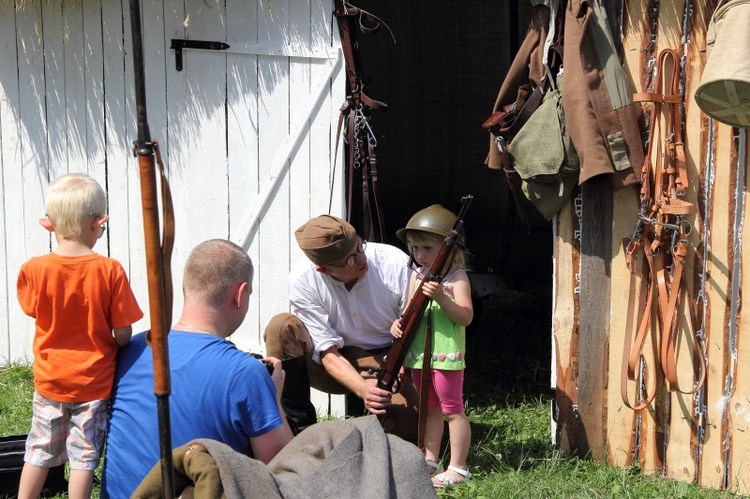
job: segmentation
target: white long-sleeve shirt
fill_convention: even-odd
[[[313,359],[320,363],[320,353],[335,345],[339,348],[353,346],[369,350],[388,347],[392,342],[390,331],[391,324],[401,313],[407,301],[408,287],[408,256],[398,248],[388,245],[368,242],[365,252],[369,269],[364,276],[358,279],[351,290],[347,290],[344,283],[316,270],[316,266],[308,260],[299,263],[292,270],[289,277],[289,294],[292,311],[308,328],[314,346]]]

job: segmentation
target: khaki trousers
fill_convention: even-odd
[[[273,317],[266,328],[264,334],[267,355],[283,360],[304,357],[310,386],[325,393],[334,394],[347,394],[351,392],[332,377],[323,366],[312,360],[312,342],[306,326],[293,314],[283,313]],[[411,378],[407,378],[398,393],[393,394],[391,407],[386,415],[380,418],[385,431],[412,442],[416,442],[418,427],[418,407],[419,397]],[[377,382],[378,369],[389,349],[369,350],[345,346],[339,351],[362,377],[373,384]],[[305,379],[293,380],[286,379],[286,383],[305,383]]]

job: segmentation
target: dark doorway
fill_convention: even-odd
[[[355,5],[381,19],[381,31],[370,37],[357,32],[361,71],[367,79],[365,89],[368,97],[388,104],[387,112],[372,111],[371,125],[377,140],[379,192],[384,214],[386,242],[405,248],[394,234],[415,212],[436,202],[457,213],[462,197],[471,193],[475,198],[465,218],[467,245],[476,258],[469,258],[473,292],[477,292],[483,277],[488,284],[474,295],[474,321],[467,332],[467,374],[465,391],[471,405],[482,399],[507,401],[512,392],[521,397],[549,393],[551,356],[553,235],[551,223],[543,219],[528,202],[523,208],[516,207],[503,172],[486,168],[484,161],[490,146],[490,137],[481,125],[492,112],[499,89],[528,26],[531,6],[527,0],[503,0],[464,2],[453,0],[413,1],[383,0],[358,0]],[[361,179],[353,182],[352,222],[361,230]],[[530,223],[522,222],[518,209],[524,210]]]
[[[551,224],[540,217],[529,203],[524,209],[531,222],[527,225],[522,223],[502,172],[488,168],[483,164],[491,142],[481,125],[491,112],[498,91],[526,29],[530,7],[529,1],[509,0],[458,2],[454,0],[414,1],[361,0],[354,5],[382,20],[380,31],[370,37],[357,33],[361,70],[367,79],[366,94],[389,105],[387,112],[373,111],[371,122],[377,141],[379,192],[384,214],[386,242],[403,247],[394,234],[416,211],[437,202],[457,213],[462,195],[473,194],[474,201],[465,219],[468,247],[477,257],[470,261],[473,272],[500,275],[508,288],[547,297],[551,296],[552,256]],[[362,208],[357,201],[359,182],[355,179],[352,221],[357,227]]]

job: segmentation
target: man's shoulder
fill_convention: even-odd
[[[408,263],[408,255],[400,249],[393,245],[382,243],[368,243],[368,256],[378,262],[385,265],[394,265],[400,267]]]
[[[132,335],[128,343],[119,349],[119,356],[122,357],[129,355],[133,355],[145,349],[148,345],[147,332],[142,332],[137,334]]]
[[[295,263],[292,267],[288,275],[289,282],[312,280],[318,278],[322,275],[316,269],[315,265],[309,260],[303,257],[303,259]]]

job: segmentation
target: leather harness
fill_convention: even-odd
[[[647,407],[657,394],[655,365],[649,377],[648,387],[638,403],[630,403],[628,395],[628,380],[634,381],[638,379],[642,359],[644,370],[649,371],[642,353],[651,325],[654,300],[657,305],[656,315],[660,334],[659,354],[655,361],[663,370],[668,390],[689,394],[694,393],[702,387],[706,374],[706,358],[699,338],[693,333],[693,363],[698,362],[699,373],[693,389],[686,391],[680,389],[677,376],[676,353],[679,299],[684,289],[682,282],[688,247],[688,236],[692,227],[683,217],[693,212],[693,204],[683,199],[688,183],[680,113],[681,104],[679,56],[673,49],[665,49],[658,55],[655,92],[635,93],[634,101],[652,103],[652,120],[649,132],[648,148],[641,174],[640,211],[632,236],[623,240],[627,266],[631,272],[628,310],[621,376],[621,397],[626,406],[637,411]],[[633,316],[635,312],[637,261],[642,250],[649,270],[645,280],[646,290],[641,295],[640,318],[638,328],[633,339]]]
[[[338,152],[338,142],[345,127],[344,141],[348,149],[348,178],[347,221],[351,222],[353,195],[353,183],[356,169],[361,172],[362,186],[362,204],[363,234],[366,240],[384,242],[385,236],[383,217],[378,194],[378,177],[376,147],[377,141],[369,122],[371,110],[386,111],[388,105],[372,99],[364,93],[364,79],[361,74],[355,49],[357,42],[355,24],[364,35],[375,34],[379,29],[379,22],[372,28],[366,27],[362,21],[364,17],[371,19],[369,15],[357,8],[345,5],[344,0],[334,0],[335,6],[334,14],[337,20],[346,67],[346,74],[348,86],[346,100],[340,110],[335,151]]]

